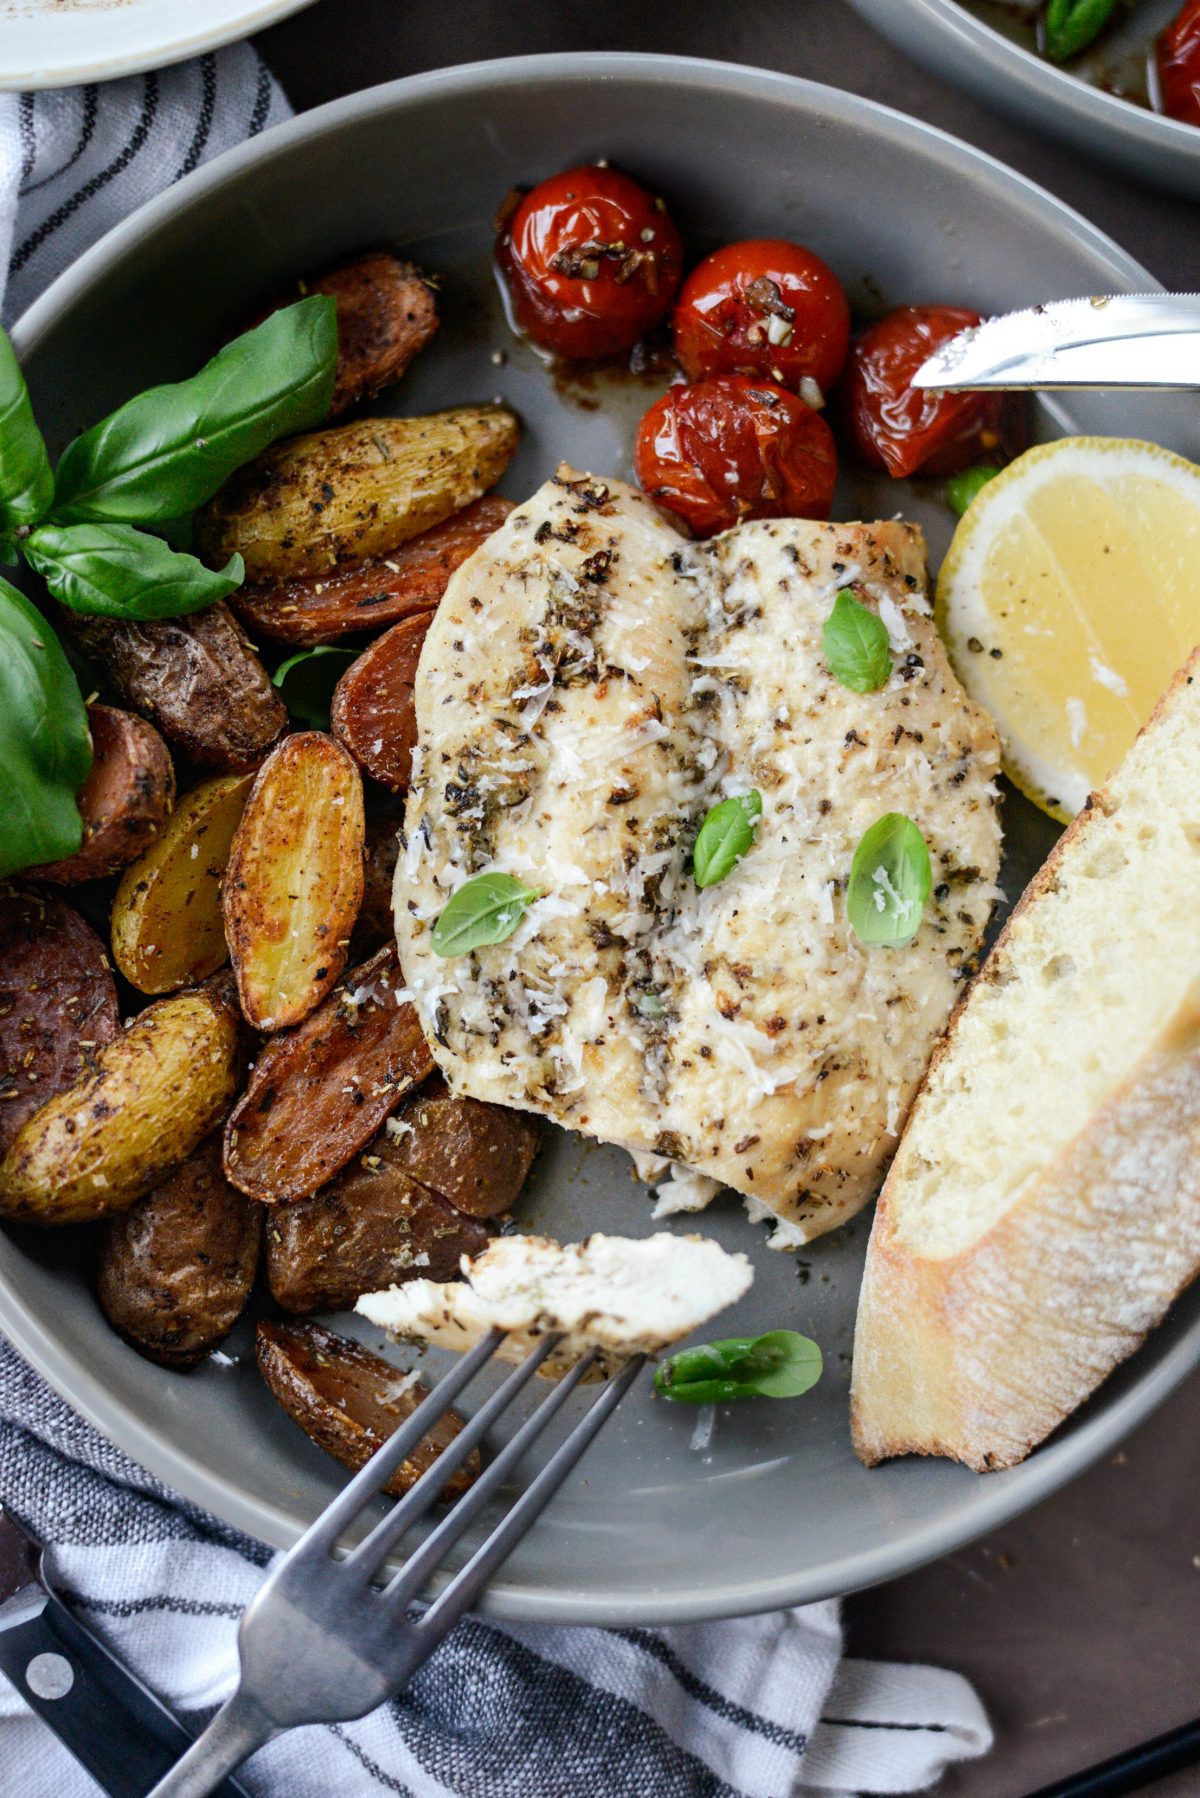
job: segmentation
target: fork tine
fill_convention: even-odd
[[[384,1588],[382,1596],[403,1606],[419,1596],[428,1578],[451,1547],[500,1488],[505,1479],[554,1418],[595,1361],[595,1349],[584,1355],[555,1386],[486,1468],[480,1477],[422,1542]]]
[[[361,1542],[348,1552],[344,1564],[371,1579],[392,1547],[436,1502],[449,1479],[489,1430],[493,1422],[511,1403],[561,1339],[560,1334],[543,1337],[496,1391],[466,1423],[460,1432],[441,1450],[436,1459]]]
[[[339,1494],[289,1552],[288,1560],[307,1552],[330,1551],[346,1527],[384,1485],[405,1458],[430,1431],[462,1389],[489,1360],[502,1340],[503,1332],[493,1329],[435,1385],[428,1395]]]
[[[415,1625],[430,1653],[481,1593],[493,1571],[506,1559],[560,1487],[633,1382],[646,1358],[637,1354],[614,1376],[506,1515]],[[430,1563],[440,1557],[440,1551],[462,1533],[464,1509],[477,1511],[543,1426],[546,1413],[556,1411],[594,1357],[594,1351],[571,1371],[469,1492],[384,1590],[384,1599],[400,1610],[418,1596]],[[501,1473],[481,1496],[480,1488],[500,1467]]]

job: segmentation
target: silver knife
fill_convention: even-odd
[[[6,1509],[0,1507],[0,1671],[111,1798],[143,1798],[192,1744],[193,1737],[166,1706],[86,1628],[49,1584],[44,1545]],[[230,1776],[215,1790],[212,1798],[249,1798],[244,1786]]]
[[[1143,389],[1200,389],[1200,295],[1159,293],[1101,296],[1052,302],[991,318],[951,340],[924,362],[913,379],[913,386],[954,391],[993,389],[1055,389],[1123,387]]]

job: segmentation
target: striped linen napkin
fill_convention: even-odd
[[[975,1693],[960,1676],[935,1668],[842,1660],[837,1604],[829,1602],[732,1622],[666,1629],[598,1630],[464,1621],[400,1697],[360,1722],[296,1731],[255,1755],[241,1777],[262,1798],[356,1798],[389,1793],[404,1798],[806,1798],[926,1791],[949,1763],[986,1753],[992,1733]],[[271,1553],[173,1494],[73,1413],[0,1337],[0,1498],[52,1545],[62,1587],[115,1650],[197,1727],[232,1688],[236,1672],[235,1627]],[[242,44],[165,71],[61,92],[0,96],[0,294],[11,321],[100,234],[152,195],[221,151],[289,116],[287,100],[253,50]],[[0,1677],[0,1767],[5,1798],[93,1798],[98,1789]]]

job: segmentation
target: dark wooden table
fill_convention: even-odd
[[[1111,1459],[994,1537],[919,1572],[850,1600],[846,1607],[848,1647],[855,1654],[932,1662],[960,1669],[977,1684],[997,1727],[994,1755],[943,1782],[941,1798],[1016,1798],[1044,1783],[1200,1712],[1200,1384],[1193,1380]],[[1200,286],[1200,212],[1117,177],[1009,124],[905,61],[836,0],[475,0],[324,0],[261,36],[261,48],[299,110],[386,79],[450,63],[551,50],[634,49],[713,57],[805,75],[871,97],[954,132],[1043,184],[1117,239],[1167,285],[1187,291]],[[1153,1798],[1197,1798],[1199,1770],[1156,1784]]]

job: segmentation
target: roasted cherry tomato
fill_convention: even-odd
[[[1016,446],[1021,412],[1016,396],[1005,394],[951,394],[911,387],[910,380],[927,357],[962,330],[981,323],[979,314],[960,307],[901,307],[862,332],[853,343],[839,393],[839,408],[846,442],[856,460],[867,468],[883,468],[896,479],[917,472],[932,476],[950,475],[980,460],[995,461]]]
[[[536,343],[556,355],[571,359],[593,359],[628,350],[667,314],[681,279],[683,255],[679,233],[663,205],[632,179],[608,167],[584,167],[568,170],[536,186],[519,201],[510,219],[501,222],[496,254],[509,289],[517,325]]]
[[[1156,53],[1163,109],[1168,116],[1200,127],[1200,0],[1187,0],[1179,14],[1157,40]]]
[[[708,536],[747,518],[828,516],[837,475],[836,453],[832,434],[822,418],[795,395],[778,385],[739,375],[723,375],[693,384],[673,386],[643,417],[636,440],[635,465],[640,486],[658,503],[687,522],[696,536]]]
[[[776,239],[754,239],[727,245],[705,258],[686,279],[671,320],[676,358],[690,380],[721,373],[747,373],[795,389],[809,376],[825,391],[836,381],[846,359],[851,318],[846,297],[835,275],[817,255],[799,245]]]

